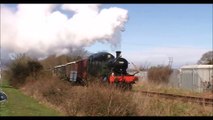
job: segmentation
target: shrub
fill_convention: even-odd
[[[18,54],[14,60],[13,60],[9,66],[8,73],[7,71],[8,75],[7,76],[9,77],[10,85],[14,86],[15,87],[19,87],[25,83],[27,77],[31,75],[36,78],[39,71],[41,71],[43,67],[42,66],[38,61],[33,60],[29,57],[24,54],[19,54],[19,56]]]
[[[29,60],[27,63],[30,75],[34,77],[36,80],[39,72],[40,71],[44,68],[43,67],[38,61],[34,60]]]
[[[84,87],[83,89],[74,90],[72,87],[72,94],[70,90],[70,94],[69,95],[70,101],[68,98],[66,104],[68,105],[67,109],[67,113],[70,115],[78,115],[97,116],[132,116],[137,115],[136,110],[136,106],[137,105],[132,102],[132,94],[127,92],[120,91],[119,89],[115,89],[114,87],[110,86],[103,86],[97,83],[92,83],[94,84],[90,84],[88,87]]]
[[[170,75],[171,75],[172,71],[172,69],[168,66],[153,66],[155,67],[151,67],[148,71],[148,80],[155,83],[168,83]]]
[[[112,86],[104,85],[99,84],[101,83],[97,83],[91,82],[87,87],[79,86],[72,86],[68,81],[62,80],[56,77],[45,77],[45,76],[40,79],[32,84],[26,84],[25,89],[25,90],[29,95],[36,96],[41,96],[40,101],[46,101],[48,105],[49,104],[53,105],[55,109],[59,110],[66,114],[66,115],[73,116],[128,116],[137,115],[136,110],[136,104],[132,102],[132,94],[129,92],[124,92],[118,89],[116,89]]]
[[[52,77],[48,74],[42,74],[37,81],[30,83],[29,80],[22,90],[29,95],[32,96],[42,103],[44,103],[52,108],[57,110],[68,116],[135,116],[133,115],[142,116],[183,116],[181,115],[190,116],[194,116],[200,115],[204,116],[209,115],[207,116],[212,116],[212,107],[207,106],[203,107],[196,103],[184,102],[175,99],[173,100],[169,100],[156,96],[151,97],[147,95],[144,95],[139,92],[134,92],[128,91],[124,92],[109,85],[103,85],[96,82],[90,82],[88,87],[77,86],[73,86],[67,81],[58,79],[57,77],[52,76]],[[151,90],[155,89],[159,90],[158,85],[153,84],[150,88]]]

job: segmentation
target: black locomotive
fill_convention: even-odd
[[[65,64],[57,66],[54,67],[55,70],[62,69],[63,67],[64,73],[65,75],[68,80],[75,83],[83,83],[87,82],[88,78],[88,76],[93,77],[100,78],[100,80],[105,81],[106,81],[111,84],[115,84],[121,86],[128,86],[128,88],[131,88],[132,84],[134,84],[138,79],[136,76],[128,74],[127,71],[128,65],[128,61],[124,58],[121,57],[121,51],[117,51],[116,53],[116,57],[115,57],[111,54],[107,52],[101,52],[94,54],[90,55],[88,58],[75,61]]]

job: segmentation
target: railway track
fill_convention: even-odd
[[[152,97],[153,96],[157,96],[162,97],[168,99],[172,99],[181,100],[185,102],[191,102],[198,103],[202,105],[209,105],[213,107],[213,98],[198,97],[192,96],[179,95],[175,94],[162,93],[150,91],[145,91],[141,90],[140,92],[145,95]]]

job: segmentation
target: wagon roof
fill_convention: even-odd
[[[54,66],[54,68],[58,68],[66,66],[63,64],[61,65]]]
[[[55,66],[54,67],[54,68],[58,68],[63,67],[69,65],[74,64],[81,61],[86,60],[86,58],[82,58],[84,59],[81,59],[74,61],[63,64]]]

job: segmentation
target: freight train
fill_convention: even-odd
[[[85,59],[82,59],[64,64],[60,65],[54,67],[54,73],[55,73],[60,76],[61,79],[65,79],[69,81],[74,84],[78,84],[85,85],[88,81],[89,78],[98,78],[103,82],[116,85],[118,87],[120,87],[126,89],[131,89],[133,84],[137,81],[138,81],[138,77],[130,74],[127,72],[128,64],[129,64],[127,60],[126,59],[121,57],[121,51],[116,51],[116,57],[115,57],[111,54],[107,52],[101,52],[94,54],[91,55]]]

